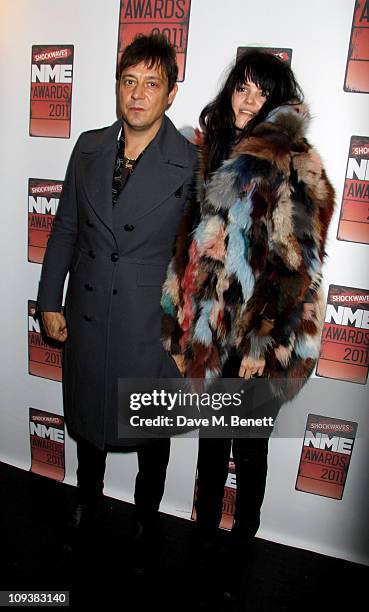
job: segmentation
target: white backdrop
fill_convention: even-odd
[[[1,401],[0,460],[25,469],[30,467],[28,416],[29,407],[62,414],[61,384],[28,375],[27,322],[27,300],[36,298],[40,265],[27,262],[27,185],[29,177],[63,179],[73,145],[81,131],[107,125],[115,120],[115,70],[120,0],[0,0],[1,53],[0,62],[2,93],[0,98],[2,227],[0,262],[2,351],[0,357]],[[343,86],[354,0],[312,0],[308,3],[285,0],[258,2],[254,0],[192,0],[185,81],[169,114],[176,126],[197,125],[199,112],[215,94],[227,67],[233,60],[238,46],[255,45],[293,49],[292,66],[303,89],[313,117],[309,137],[321,153],[329,176],[337,191],[337,209],[332,223],[325,274],[326,283],[369,289],[367,269],[369,246],[336,241],[336,233],[351,135],[369,135],[367,95],[344,93]],[[307,387],[294,404],[283,408],[280,417],[281,428],[292,410],[298,415],[302,437],[308,412],[357,421],[360,435],[355,444],[343,499],[339,501],[294,490],[302,439],[271,439],[268,482],[259,535],[275,541],[369,564],[366,527],[369,495],[367,475],[368,454],[367,423],[367,386],[338,382],[341,393],[333,395],[322,386],[321,403],[312,405]],[[75,48],[71,139],[32,138],[28,136],[31,46],[44,44],[73,44]],[[197,449],[196,439],[174,439],[163,506],[162,511],[189,518],[191,512]],[[108,458],[105,493],[132,502],[137,456],[117,454]],[[66,437],[66,483],[75,483],[76,458],[74,441]]]

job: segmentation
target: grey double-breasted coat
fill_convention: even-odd
[[[83,133],[77,141],[68,167],[62,195],[45,256],[38,294],[38,310],[43,311],[61,311],[63,288],[68,271],[69,278],[65,307],[68,335],[64,350],[63,377],[64,407],[67,423],[72,431],[101,448],[105,442],[112,444],[130,441],[117,440],[116,422],[117,408],[117,378],[122,377],[166,377],[179,375],[175,363],[163,349],[160,339],[161,310],[160,305],[161,289],[173,249],[175,236],[196,162],[196,151],[165,116],[159,132],[144,153],[119,198],[114,211],[112,205],[112,180],[121,120],[110,127]]]

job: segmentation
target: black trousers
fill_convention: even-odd
[[[137,518],[143,522],[152,520],[158,511],[164,491],[167,466],[169,461],[170,449],[170,439],[163,438],[141,446],[137,449],[138,461],[138,472],[135,485],[135,501]],[[78,459],[77,478],[78,488],[82,501],[87,502],[101,496],[103,492],[107,449],[101,450],[79,436],[77,440],[77,455]]]
[[[237,488],[236,493],[234,524],[232,531],[247,541],[256,534],[260,523],[260,513],[265,491],[267,471],[268,438],[200,438],[199,443],[198,466],[198,483],[196,504],[197,522],[202,531],[211,537],[218,527],[222,516],[222,508],[225,482],[227,478],[230,453],[232,447],[235,466]]]
[[[212,537],[218,528],[222,515],[224,488],[227,479],[230,454],[232,448],[237,483],[234,522],[231,534],[243,540],[247,541],[255,535],[260,525],[260,513],[265,493],[267,470],[268,443],[272,428],[268,431],[263,431],[264,437],[211,438],[199,436],[197,495],[195,505],[198,525],[205,536]],[[224,366],[222,373],[222,378],[238,378],[240,359],[233,353]],[[280,406],[280,402],[270,395],[267,402],[264,406],[265,413],[276,419]],[[259,416],[256,412],[253,416]]]

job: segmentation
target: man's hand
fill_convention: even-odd
[[[68,336],[67,331],[66,318],[59,312],[46,312],[41,312],[41,315],[44,329],[48,337],[49,337],[60,342],[65,342]]]
[[[255,375],[262,376],[265,366],[265,358],[255,359],[249,356],[244,356],[241,362],[239,372],[239,376],[246,379],[250,379]]]

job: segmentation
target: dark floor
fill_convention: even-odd
[[[364,595],[369,576],[367,567],[258,539],[254,540],[254,552],[246,551],[244,564],[236,563],[225,551],[212,556],[205,565],[201,560],[192,541],[193,525],[188,521],[162,514],[163,530],[162,549],[149,575],[136,576],[131,567],[128,540],[128,535],[132,506],[114,499],[106,498],[104,515],[92,543],[77,556],[71,558],[60,552],[65,514],[75,495],[76,488],[0,463],[1,535],[0,590],[70,590],[70,607],[75,610],[144,610],[173,610],[251,611],[344,610],[347,603],[353,611],[361,591]],[[224,596],[224,592],[233,592],[232,597]],[[225,545],[229,534],[224,532]],[[225,567],[231,570],[227,577]]]

